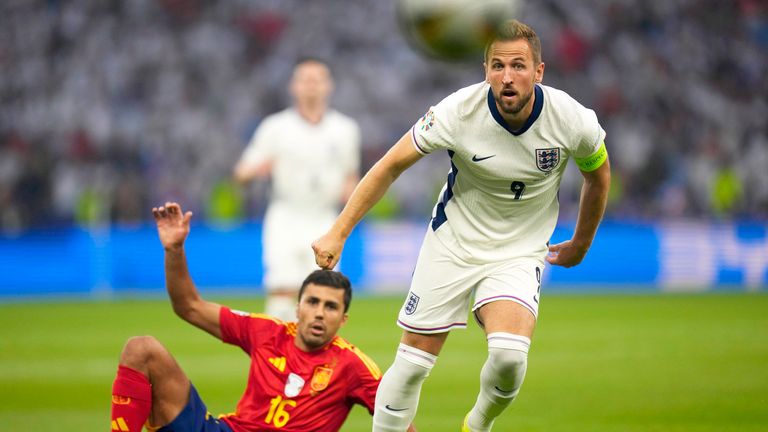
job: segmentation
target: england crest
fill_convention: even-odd
[[[546,172],[550,172],[559,165],[560,156],[560,148],[547,148],[545,149],[536,149],[536,162],[537,168],[541,171]]]
[[[408,300],[404,308],[405,314],[407,315],[411,315],[415,312],[420,299],[420,297],[411,292],[410,291]]]

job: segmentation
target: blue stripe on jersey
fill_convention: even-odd
[[[458,170],[451,160],[451,170],[448,175],[445,191],[435,207],[435,215],[432,220],[431,225],[433,231],[437,230],[443,223],[447,221],[447,217],[445,213],[445,207],[450,199],[453,197],[452,187],[453,187]],[[448,150],[449,157],[452,159],[455,151]]]
[[[487,101],[489,109],[495,121],[512,134],[518,136],[527,131],[539,117],[543,107],[544,95],[542,90],[539,85],[535,85],[534,91],[535,95],[534,105],[531,114],[522,128],[513,131],[506,122],[499,111],[491,89],[488,90]]]

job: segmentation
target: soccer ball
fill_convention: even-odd
[[[517,16],[520,0],[397,0],[397,17],[401,30],[411,45],[416,51],[429,57],[452,62],[481,61],[485,46],[493,37],[500,24]]]

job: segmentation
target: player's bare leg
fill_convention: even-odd
[[[283,321],[296,321],[296,310],[298,291],[298,287],[278,287],[280,288],[268,289],[265,301],[265,313]]]
[[[179,365],[163,345],[153,337],[149,336],[131,337],[127,342],[120,357],[120,366],[113,390],[113,422],[118,421],[120,411],[126,414],[122,421],[131,421],[135,424],[128,430],[139,430],[149,418],[148,423],[154,427],[166,425],[176,418],[188,402],[191,384]],[[143,399],[148,392],[151,396],[151,403],[148,408],[144,406],[131,406],[132,398]],[[147,380],[142,383],[142,377]]]
[[[513,400],[519,392],[523,382],[527,365],[527,357],[531,339],[535,328],[536,320],[533,314],[520,304],[510,301],[496,301],[485,305],[476,311],[477,317],[484,327],[488,341],[489,356],[481,371],[480,382],[480,390],[476,403],[465,419],[462,432],[481,432],[490,431],[494,421]]]
[[[383,376],[377,392],[373,422],[373,432],[405,432],[413,420],[417,410],[422,383],[429,374],[449,333],[427,334],[420,334],[404,331],[394,362]]]

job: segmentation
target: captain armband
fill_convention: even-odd
[[[590,172],[595,170],[599,168],[607,159],[607,150],[604,142],[602,142],[600,147],[597,152],[592,155],[585,158],[575,158],[576,163],[580,170],[586,172]]]

